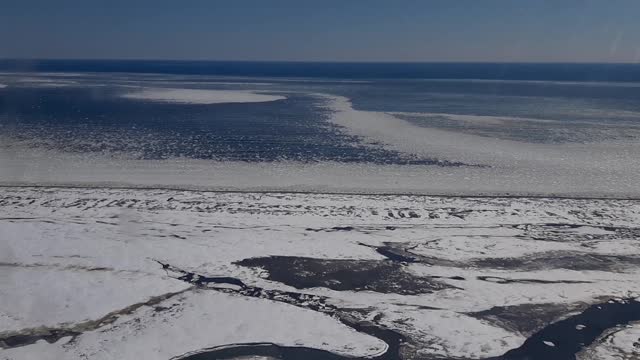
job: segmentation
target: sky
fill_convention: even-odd
[[[429,62],[434,61],[515,62],[640,62],[640,0],[190,0],[186,1],[146,0],[0,0],[0,58],[127,59],[318,61],[394,61]]]

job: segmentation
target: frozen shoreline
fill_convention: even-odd
[[[90,184],[76,183],[62,183],[58,184],[42,183],[12,183],[0,183],[0,189],[7,188],[64,189],[91,189],[98,190],[102,189],[125,190],[157,190],[201,193],[238,194],[270,194],[293,195],[336,195],[359,196],[404,197],[462,198],[477,199],[490,199],[494,198],[505,199],[538,199],[561,200],[606,200],[635,201],[640,200],[640,196],[632,195],[583,194],[577,193],[570,194],[520,193],[486,193],[480,192],[476,193],[452,192],[433,193],[427,192],[408,192],[394,191],[390,192],[361,190],[345,191],[330,189],[320,190],[316,189],[274,188],[265,187],[253,189],[218,188],[214,187],[155,185],[156,186],[101,183]]]
[[[487,167],[420,165],[378,165],[363,163],[320,162],[306,163],[292,161],[258,162],[223,161],[183,158],[160,160],[139,160],[124,156],[90,153],[80,154],[33,148],[0,137],[0,175],[0,186],[51,186],[155,188],[213,191],[263,192],[354,193],[470,196],[517,196],[599,198],[640,198],[640,182],[628,180],[636,178],[635,168],[632,164],[621,173],[599,168],[577,170],[569,169],[549,169],[542,175],[537,168]]]
[[[380,165],[327,162],[315,163],[279,162],[250,163],[188,159],[153,160],[115,159],[107,157],[87,155],[70,157],[27,150],[10,153],[0,150],[0,185],[11,186],[38,186],[150,188],[210,191],[259,192],[332,193],[467,196],[516,196],[590,198],[640,198],[640,182],[626,180],[627,176],[621,177],[596,169],[586,173],[566,171],[547,177],[539,177],[534,169],[514,172],[513,169],[406,165]]]

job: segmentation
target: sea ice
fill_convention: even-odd
[[[148,88],[137,91],[123,94],[122,97],[130,99],[175,103],[196,104],[244,103],[267,102],[286,99],[286,96],[261,94],[252,91],[232,90],[179,89],[171,88]]]

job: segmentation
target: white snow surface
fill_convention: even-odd
[[[640,296],[639,270],[635,267],[581,271],[560,268],[508,270],[463,265],[473,259],[502,258],[526,258],[543,254],[608,255],[631,255],[640,253],[635,230],[640,222],[640,201],[607,199],[495,198],[371,195],[267,193],[230,193],[153,189],[1,187],[0,198],[0,337],[28,333],[40,327],[68,328],[115,313],[118,320],[84,331],[70,344],[64,338],[51,345],[44,342],[0,351],[0,355],[9,359],[50,358],[132,358],[142,353],[165,359],[207,348],[235,343],[262,342],[318,348],[350,356],[374,356],[387,348],[381,340],[355,331],[328,315],[285,303],[194,289],[167,274],[154,259],[203,275],[234,277],[249,285],[328,297],[329,304],[348,309],[362,309],[370,320],[406,335],[422,355],[475,358],[499,355],[523,343],[526,335],[468,314],[497,307],[530,304],[559,304],[571,308],[576,304],[593,304],[605,297]],[[372,248],[394,242],[418,255],[461,263],[457,266],[408,264],[402,270],[418,276],[441,276],[440,281],[456,287],[419,295],[405,295],[367,291],[337,291],[322,287],[301,290],[265,278],[266,272],[233,263],[246,258],[277,255],[333,259],[386,259]],[[157,304],[144,305],[150,299],[164,295],[169,297]],[[349,231],[332,231],[335,226],[353,228]],[[525,282],[503,283],[500,279],[521,280]],[[548,227],[559,222],[573,227]],[[154,312],[154,306],[173,309]],[[526,282],[527,278],[551,282]],[[464,281],[447,278],[461,275]],[[122,311],[138,303],[134,310]],[[552,283],[560,280],[574,283]]]
[[[110,313],[137,303],[148,301],[151,297],[188,288],[188,284],[169,279],[160,272],[152,275],[140,272],[93,268],[76,265],[61,266],[57,265],[19,264],[11,264],[1,263],[0,288],[0,298],[5,305],[0,309],[0,324],[1,332],[14,332],[29,328],[46,327],[63,327],[71,323],[78,323],[99,319]],[[8,236],[5,232],[1,236]]]
[[[278,95],[274,95],[260,94],[252,91],[232,90],[185,89],[168,88],[148,88],[133,92],[122,94],[123,98],[161,102],[196,104],[244,103],[267,102],[286,99],[286,97]]]

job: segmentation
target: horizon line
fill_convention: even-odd
[[[22,58],[0,57],[0,61],[14,61],[18,62],[27,61],[128,61],[137,62],[148,61],[181,62],[200,62],[204,63],[208,62],[251,63],[298,63],[333,64],[503,64],[507,65],[511,64],[570,65],[640,65],[640,61],[634,62],[599,61],[496,61],[474,60],[439,60],[435,61],[431,60],[419,61],[383,60],[254,60],[222,59],[172,59],[150,58],[34,58],[26,57]]]

